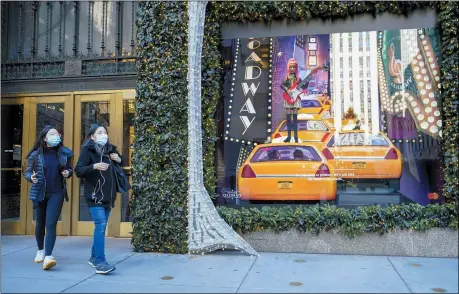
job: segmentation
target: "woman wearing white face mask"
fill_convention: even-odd
[[[56,260],[52,257],[52,253],[56,239],[56,228],[63,204],[64,199],[68,201],[65,179],[71,177],[72,173],[72,165],[71,161],[73,154],[71,150],[63,146],[59,132],[53,126],[46,126],[39,134],[33,147],[27,156],[28,164],[25,174],[25,178],[33,184],[30,190],[29,198],[33,201],[36,217],[36,224],[35,233],[38,249],[35,261],[37,264],[43,262],[43,269],[48,270],[56,265]]]
[[[111,208],[113,208],[116,197],[116,191],[115,182],[112,164],[115,162],[122,165],[122,160],[120,155],[115,146],[109,143],[106,128],[99,124],[93,124],[90,128],[87,136],[82,146],[80,155],[77,163],[75,167],[75,173],[77,177],[85,179],[84,186],[84,195],[95,224],[94,235],[94,239],[89,264],[96,269],[96,273],[101,274],[107,274],[116,268],[106,262],[104,249],[105,233]]]

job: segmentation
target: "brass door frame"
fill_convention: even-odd
[[[29,202],[28,197],[29,184],[25,178],[21,176],[20,201],[20,216],[19,220],[1,220],[1,234],[25,234],[27,226],[27,203]],[[30,104],[27,99],[14,97],[1,97],[1,105],[23,105],[23,116],[22,137],[21,156],[23,160],[26,156],[28,152],[29,146],[29,126],[30,120],[29,116],[30,110]],[[9,169],[11,168],[1,168],[2,171],[11,170],[17,170],[17,168]]]
[[[73,117],[73,94],[68,93],[64,94],[58,93],[60,94],[55,94],[41,95],[41,97],[33,97],[27,98],[30,105],[29,142],[29,150],[31,147],[36,137],[37,109],[37,104],[43,104],[64,103],[64,131],[63,144],[67,147],[72,148],[73,144],[73,134],[72,136],[74,118]],[[70,235],[71,225],[71,202],[64,201],[61,216],[61,221],[58,222],[57,227],[57,235]],[[33,219],[33,205],[31,201],[27,201],[27,223],[32,225],[26,227],[26,234],[34,234],[35,226],[36,223]],[[67,191],[69,195],[71,195],[73,178],[67,179]]]
[[[119,153],[123,153],[123,132],[118,130],[123,130],[123,101],[135,99],[135,90],[86,91],[49,93],[17,94],[2,95],[1,105],[11,105],[20,104],[24,105],[24,111],[22,149],[22,157],[25,158],[35,139],[36,133],[37,104],[50,103],[65,103],[64,116],[64,136],[63,141],[66,146],[72,149],[74,153],[73,164],[75,166],[79,156],[81,147],[81,103],[106,101],[110,103],[109,109],[110,113],[110,126],[109,131],[110,141],[119,148]],[[93,221],[79,221],[79,208],[80,202],[79,187],[80,181],[75,175],[66,183],[70,199],[68,203],[64,202],[62,213],[62,220],[58,224],[57,231],[58,235],[72,235],[89,236],[93,234]],[[28,199],[29,183],[21,177],[20,216],[20,221],[2,221],[2,233],[9,234],[33,234],[35,226],[33,219],[33,205]],[[107,229],[107,235],[113,237],[131,237],[132,227],[132,222],[121,222],[122,216],[122,197],[119,193],[115,202],[115,207],[111,212]]]
[[[123,91],[98,91],[94,92],[75,92],[75,120],[73,133],[74,133],[74,153],[77,161],[81,151],[81,144],[82,140],[81,135],[82,103],[89,102],[109,102],[109,118],[110,122],[109,133],[110,140],[114,145],[119,146],[122,142],[122,132],[115,131],[122,129],[122,101]],[[79,235],[88,236],[93,235],[93,221],[79,221],[80,179],[76,179],[73,186],[72,209],[72,235]],[[115,209],[112,209],[110,216],[106,235],[114,237],[119,237],[120,231],[121,212],[118,208],[122,200],[118,197],[115,203]]]
[[[115,208],[119,213],[120,214],[119,219],[120,228],[119,229],[119,237],[132,237],[132,222],[122,222],[122,214],[121,216],[122,210],[122,197],[120,193],[117,198],[117,204],[115,205],[119,205],[119,208]],[[135,100],[135,96],[136,94],[135,90],[130,90],[132,91],[125,91],[123,94],[121,106],[122,111],[124,111],[123,102],[126,101],[131,101]],[[120,153],[123,153],[123,147],[124,149],[123,140],[123,136],[121,135],[119,147],[120,149]],[[121,121],[123,122],[124,120],[124,113],[121,113],[122,117]],[[131,166],[127,167],[127,163],[126,161],[125,166],[127,168],[132,168]],[[123,129],[123,125],[121,122],[121,129]],[[123,134],[123,132],[120,133]]]

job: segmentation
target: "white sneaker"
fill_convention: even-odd
[[[35,263],[40,263],[44,261],[45,255],[45,250],[43,249],[41,250],[39,250],[36,255],[35,260],[34,258]]]
[[[44,260],[43,266],[43,270],[48,270],[54,267],[55,265],[56,267],[56,260],[51,256],[46,256]]]

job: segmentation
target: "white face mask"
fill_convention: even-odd
[[[100,135],[96,137],[95,142],[99,145],[104,146],[108,141],[108,136],[106,135]]]

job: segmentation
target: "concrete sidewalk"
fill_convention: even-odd
[[[370,256],[357,256],[262,253],[260,258],[243,256],[236,252],[220,252],[201,256],[146,253],[133,253],[130,240],[108,238],[106,244],[106,253],[108,260],[117,265],[117,270],[108,276],[95,275],[95,271],[87,264],[92,239],[84,237],[61,237],[57,240],[54,255],[58,262],[56,267],[50,271],[42,271],[41,265],[33,262],[36,252],[35,242],[33,236],[2,236],[2,264],[1,293],[61,293],[229,293],[299,293],[303,292],[324,293],[458,293],[458,259],[446,259]]]

